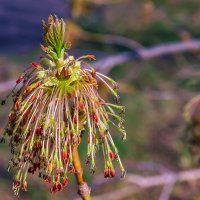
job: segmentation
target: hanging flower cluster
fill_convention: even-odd
[[[98,86],[97,81],[102,81],[118,101],[119,97],[116,91],[117,85],[112,79],[102,74],[95,71],[84,59],[95,60],[94,55],[87,55],[76,59],[72,56],[66,55],[66,49],[69,49],[70,45],[64,41],[65,29],[65,24],[63,20],[56,17],[49,16],[47,25],[43,21],[44,37],[45,44],[40,46],[47,56],[41,58],[40,63],[32,63],[30,67],[17,79],[16,86],[11,93],[13,97],[14,104],[9,116],[9,120],[3,136],[9,136],[12,156],[9,162],[8,168],[16,168],[17,172],[14,178],[13,185],[13,190],[17,196],[20,189],[27,191],[27,173],[35,174],[38,170],[39,175],[50,187],[50,192],[54,193],[62,190],[68,183],[68,173],[75,173],[73,161],[72,149],[74,145],[78,146],[81,142],[82,135],[87,131],[87,163],[89,163],[93,172],[95,169],[95,155],[100,146],[103,152],[105,163],[104,177],[115,177],[115,171],[113,167],[113,160],[118,161],[123,176],[125,172],[116,147],[110,133],[110,126],[115,126],[122,134],[124,140],[126,137],[123,117],[124,107],[120,105],[105,102],[98,94]],[[0,142],[6,142],[3,137]],[[6,103],[3,100],[2,104]]]

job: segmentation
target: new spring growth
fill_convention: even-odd
[[[101,98],[98,92],[98,81],[103,82],[117,101],[119,97],[116,91],[117,85],[115,81],[108,77],[100,73],[95,71],[93,67],[83,60],[87,59],[91,61],[96,59],[93,55],[87,55],[79,58],[75,58],[66,54],[66,50],[70,48],[70,44],[65,42],[64,38],[65,32],[65,24],[63,20],[56,17],[49,16],[47,25],[43,20],[44,38],[44,44],[40,46],[46,55],[40,59],[40,63],[33,62],[16,81],[16,85],[11,93],[13,100],[13,105],[8,118],[8,123],[5,129],[4,136],[8,136],[12,155],[8,165],[8,169],[15,168],[17,172],[14,177],[13,184],[14,193],[17,195],[20,189],[26,191],[28,187],[27,178],[28,174],[33,174],[37,173],[49,186],[50,192],[54,193],[60,191],[68,185],[68,173],[76,173],[73,164],[73,159],[72,150],[73,146],[78,146],[81,142],[82,137],[87,137],[87,163],[90,164],[91,171],[95,171],[95,155],[100,148],[102,149],[105,163],[104,170],[104,177],[115,177],[115,171],[113,165],[114,160],[118,163],[124,177],[125,171],[116,147],[110,132],[110,127],[114,125],[121,133],[124,140],[126,136],[123,117],[124,107],[116,104],[108,103]],[[0,140],[5,143],[4,137]],[[4,105],[5,99],[2,103]]]

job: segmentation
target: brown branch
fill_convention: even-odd
[[[75,37],[86,41],[99,43],[103,44],[116,45],[125,47],[131,50],[134,50],[138,48],[143,48],[143,46],[138,42],[132,39],[118,35],[110,34],[92,33],[83,29],[83,28],[78,25],[72,21],[68,20],[67,22],[67,26],[70,31],[71,29],[71,32],[67,32],[66,35],[66,40],[70,40]]]
[[[170,197],[175,184],[175,181],[169,184],[164,185],[162,191],[161,192],[161,196],[160,194],[159,200],[169,200]]]
[[[192,40],[180,42],[172,43],[157,45],[156,45],[152,47],[148,48],[139,49],[137,52],[140,58],[144,60],[149,59],[156,58],[154,57],[162,56],[167,54],[171,54],[180,53],[191,51],[195,51],[200,49],[200,40],[195,40],[196,39]]]
[[[85,181],[84,182],[83,175],[83,169],[82,169],[80,160],[78,151],[77,146],[74,146],[72,150],[73,162],[75,170],[76,179],[79,186],[79,190],[78,192],[82,199],[85,200],[89,200],[91,199],[90,196],[91,189],[90,189]]]
[[[171,54],[182,53],[187,52],[200,50],[200,40],[190,40],[190,41],[171,43],[167,43],[150,47],[144,48],[137,48],[132,52],[126,52],[115,55],[108,56],[107,58],[103,58],[95,63],[95,68],[99,71],[106,73],[109,73],[110,71],[114,66],[122,64],[131,60],[147,60],[166,55]]]
[[[112,68],[116,66],[127,62],[131,60],[145,60],[169,54],[180,53],[192,51],[196,50],[200,50],[200,40],[190,40],[190,41],[165,44],[152,46],[153,47],[143,48],[136,48],[135,51],[130,52],[126,52],[115,55],[112,55],[105,58],[103,58],[94,63],[94,66],[97,71],[102,72],[105,74],[108,74]],[[8,81],[0,83],[0,93],[6,92],[14,87],[15,81],[13,80],[8,80]]]
[[[125,187],[124,187],[120,189],[113,191],[105,193],[104,194],[92,197],[92,200],[100,200],[104,199],[109,200],[121,200],[126,198],[130,196],[135,193],[140,191],[140,188],[134,188],[131,186],[127,186]],[[131,199],[133,199],[132,197]],[[77,198],[76,200],[78,200]]]
[[[166,191],[164,191],[160,198],[167,200],[169,197],[174,185],[177,183],[186,182],[196,181],[200,179],[200,169],[192,169],[190,170],[186,170],[181,172],[175,173],[169,172],[158,175],[156,175],[148,177],[144,177],[139,175],[131,174],[127,174],[127,175],[124,182],[128,184],[128,186],[124,186],[123,188],[116,191],[109,192],[102,195],[95,196],[94,195],[93,200],[98,200],[106,198],[106,200],[110,200],[114,198],[114,199],[119,200],[127,197],[132,195],[137,192],[141,191],[141,189],[147,189],[153,187],[165,186]],[[133,186],[130,186],[130,183],[138,187],[133,188]]]

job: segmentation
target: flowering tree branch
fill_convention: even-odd
[[[83,135],[88,138],[85,147],[87,150],[87,164],[90,165],[91,172],[94,172],[96,168],[95,161],[95,156],[98,150],[102,147],[104,162],[104,178],[115,178],[115,171],[113,162],[117,162],[124,178],[125,171],[117,148],[110,132],[112,126],[121,132],[122,140],[126,140],[126,132],[124,126],[124,106],[119,105],[119,96],[117,92],[118,85],[114,80],[107,76],[98,72],[84,60],[94,61],[96,56],[90,55],[85,55],[78,58],[68,55],[67,50],[71,45],[64,40],[65,30],[65,23],[63,19],[59,19],[50,15],[48,19],[48,23],[43,22],[44,35],[43,33],[44,44],[40,46],[45,55],[40,58],[40,63],[33,62],[18,78],[14,87],[9,95],[1,102],[3,106],[11,95],[13,99],[13,105],[8,117],[8,122],[0,139],[0,143],[5,143],[5,137],[9,137],[9,144],[12,156],[9,162],[8,169],[13,168],[17,170],[13,182],[13,191],[16,196],[22,188],[26,192],[28,187],[27,178],[29,173],[33,174],[39,171],[39,175],[49,186],[50,193],[55,193],[64,189],[68,184],[68,174],[73,172],[76,177],[79,188],[79,193],[83,200],[90,200],[90,189],[85,182],[83,178],[83,171],[79,157],[78,148],[82,140]],[[112,94],[116,102],[115,104],[107,102],[101,97],[98,91],[98,81],[99,79]]]

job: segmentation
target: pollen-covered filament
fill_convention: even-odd
[[[86,131],[88,139],[87,162],[91,164],[91,170],[95,171],[95,155],[100,146],[102,147],[105,163],[104,177],[115,177],[115,171],[112,163],[114,159],[118,161],[123,174],[124,174],[124,169],[122,164],[116,147],[110,133],[110,125],[116,126],[125,139],[125,133],[123,125],[123,117],[124,107],[122,106],[105,102],[98,94],[98,85],[97,81],[102,81],[115,97],[119,98],[115,89],[116,84],[112,79],[99,73],[96,73],[94,69],[81,61],[88,56],[84,56],[76,60],[72,57],[66,57],[62,66],[45,69],[40,65],[35,65],[23,74],[23,85],[15,92],[14,99],[14,105],[9,115],[9,121],[4,133],[10,137],[10,144],[13,156],[10,161],[9,167],[16,167],[18,170],[13,183],[13,189],[17,195],[20,188],[27,191],[27,183],[26,181],[27,173],[34,173],[38,170],[40,175],[50,186],[50,191],[55,192],[59,191],[68,184],[67,173],[75,173],[73,165],[72,147],[80,145],[84,130]],[[91,55],[87,58],[95,59]],[[114,116],[115,121],[111,120]]]

